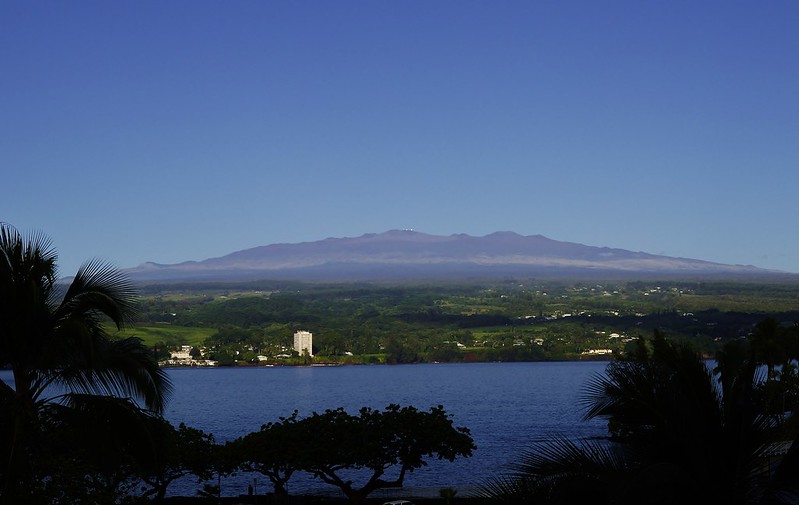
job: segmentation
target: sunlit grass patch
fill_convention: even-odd
[[[118,333],[114,327],[110,333],[118,338],[136,337],[141,338],[146,345],[150,346],[163,342],[170,346],[186,345],[199,346],[210,336],[217,332],[217,328],[207,327],[189,327],[175,326],[167,324],[148,324],[147,326],[141,325],[135,325],[124,329]]]

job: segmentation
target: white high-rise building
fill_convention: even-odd
[[[294,341],[293,350],[297,352],[302,356],[307,352],[307,356],[313,356],[312,349],[312,333],[307,331],[297,331],[294,335]]]

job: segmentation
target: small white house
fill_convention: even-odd
[[[175,360],[192,360],[191,354],[192,346],[187,346],[183,345],[179,350],[173,351],[170,354],[170,359]]]

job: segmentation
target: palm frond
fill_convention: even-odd
[[[527,477],[534,476],[540,479],[555,479],[570,475],[592,476],[598,478],[604,475],[615,474],[626,470],[628,465],[620,446],[605,441],[591,440],[582,440],[576,442],[562,437],[558,437],[538,445],[532,450],[523,452],[518,461],[509,465],[510,475],[517,477]]]
[[[631,471],[629,458],[619,445],[597,440],[582,440],[575,442],[559,436],[521,453],[517,460],[507,466],[507,474],[491,480],[480,488],[479,492],[481,496],[511,503],[526,501],[545,500],[549,503],[572,503],[588,497],[595,503],[603,503],[602,497],[620,494],[618,489],[623,486],[626,477]]]
[[[13,295],[26,301],[30,301],[30,297],[34,295],[41,298],[40,303],[46,303],[52,301],[50,297],[57,278],[57,271],[56,267],[57,255],[51,241],[42,232],[33,232],[30,236],[25,237],[11,225],[0,224],[0,295],[5,303],[14,301],[6,297]]]
[[[34,471],[19,470],[29,462],[28,453],[56,451],[57,442],[64,441],[63,454],[79,454],[82,449],[66,443],[80,427],[89,427],[83,432],[91,440],[98,427],[113,428],[120,413],[134,421],[145,414],[140,405],[158,413],[162,412],[171,391],[169,380],[139,339],[111,340],[103,324],[109,319],[119,328],[133,320],[137,298],[132,284],[120,271],[101,261],[90,261],[80,268],[72,283],[64,290],[57,286],[56,254],[51,242],[44,234],[35,233],[25,238],[12,226],[0,222],[0,364],[10,364],[14,378],[14,385],[0,381],[0,399],[3,417],[10,412],[10,403],[20,407],[13,413],[15,424],[24,436],[14,436],[0,466],[5,482],[0,493],[10,504],[18,492],[31,482],[17,484],[18,479],[27,476],[35,481]],[[38,443],[39,436],[46,436],[53,430],[66,434],[41,447]],[[73,421],[68,430],[57,431],[62,425],[50,423],[56,419]],[[130,443],[131,437],[122,431],[118,441],[123,445]],[[100,455],[113,453],[100,447]],[[36,464],[46,471],[42,460]],[[60,392],[67,392],[59,397],[51,396]],[[55,403],[56,398],[63,400],[63,404]]]
[[[25,362],[35,358],[41,351],[41,342],[38,336],[46,333],[52,306],[53,295],[56,278],[55,265],[56,255],[48,239],[43,234],[33,234],[29,237],[24,237],[12,226],[0,223],[0,339],[3,343],[0,347],[0,364]]]
[[[162,412],[171,394],[172,386],[165,371],[161,369],[141,340],[135,337],[130,337],[125,339],[115,341],[105,340],[95,340],[89,353],[85,353],[86,349],[67,362],[65,367],[58,372],[54,380],[75,391],[128,398],[143,401],[146,408],[158,413]]]
[[[5,223],[0,223],[0,268],[0,272],[12,271],[21,274],[29,270],[25,268],[21,271],[14,269],[9,271],[8,266],[26,265],[30,268],[38,263],[44,267],[50,266],[54,267],[57,260],[57,254],[52,242],[44,233],[37,231],[32,232],[29,236],[25,237],[12,225]],[[53,269],[52,276],[54,277],[57,272]]]
[[[69,287],[62,302],[54,314],[57,321],[87,317],[95,318],[100,315],[108,316],[119,329],[132,320],[136,311],[137,293],[133,284],[123,273],[111,265],[98,260],[92,260],[81,266]]]
[[[104,396],[71,393],[62,397],[61,403],[52,403],[43,409],[42,417],[51,432],[67,439],[62,442],[68,446],[75,447],[85,457],[95,460],[119,463],[119,458],[132,457],[138,460],[150,461],[158,451],[156,429],[160,418],[143,411],[128,399]]]
[[[533,502],[539,494],[542,494],[541,486],[533,479],[515,478],[507,476],[498,476],[491,479],[478,487],[475,493],[477,497],[489,499],[496,502],[503,503],[510,503]]]
[[[632,399],[642,405],[653,395],[656,387],[651,376],[647,374],[642,363],[630,361],[615,361],[608,364],[604,375],[597,375],[589,380],[579,401],[585,410],[584,420],[613,415]]]
[[[682,437],[712,435],[720,424],[719,393],[710,372],[699,354],[684,345],[669,343],[657,334],[653,344],[655,350],[642,361],[636,360],[613,361],[607,366],[605,374],[591,379],[585,388],[581,400],[585,419],[604,418],[612,423],[617,435],[631,435],[642,436],[657,433],[659,437],[678,439]]]

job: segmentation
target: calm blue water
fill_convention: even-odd
[[[604,371],[606,364],[601,362],[556,362],[546,363],[427,364],[423,365],[320,367],[206,368],[177,368],[167,370],[176,390],[164,416],[175,424],[182,422],[214,435],[218,442],[225,442],[259,429],[261,425],[298,410],[301,416],[341,406],[353,413],[364,406],[382,409],[389,404],[411,405],[424,410],[440,404],[452,415],[455,425],[468,427],[477,447],[472,457],[453,462],[432,460],[429,465],[406,476],[405,488],[371,496],[400,497],[434,495],[443,487],[455,487],[463,495],[498,472],[522,450],[553,435],[564,435],[571,438],[602,436],[606,434],[604,422],[582,422],[579,398],[582,388],[591,377]],[[243,474],[222,480],[223,495],[244,494],[255,477],[259,494],[272,489],[264,476]],[[301,474],[295,474],[287,487],[291,493],[314,492],[335,494],[335,489]],[[170,486],[170,495],[193,495],[200,486],[190,478]],[[10,372],[0,371],[3,380],[10,380]]]
[[[378,366],[173,369],[168,371],[175,387],[175,394],[165,416],[175,423],[182,422],[213,434],[220,443],[259,429],[261,425],[297,410],[301,416],[341,406],[354,413],[361,407],[385,408],[390,402],[425,409],[441,404],[453,417],[455,425],[469,428],[477,446],[473,456],[453,462],[432,460],[429,465],[406,476],[405,487],[418,489],[404,492],[436,491],[442,487],[468,488],[479,484],[502,469],[518,451],[554,434],[576,437],[602,436],[607,433],[603,422],[582,422],[578,400],[581,389],[590,377],[603,371],[606,364],[598,362],[559,362],[555,363],[506,363]],[[331,491],[330,487],[317,481],[293,477],[289,484],[289,492]],[[223,484],[223,490],[231,494],[244,493],[253,476],[241,476]],[[258,479],[259,487],[267,485],[263,477]],[[172,492],[186,493],[177,486]]]

